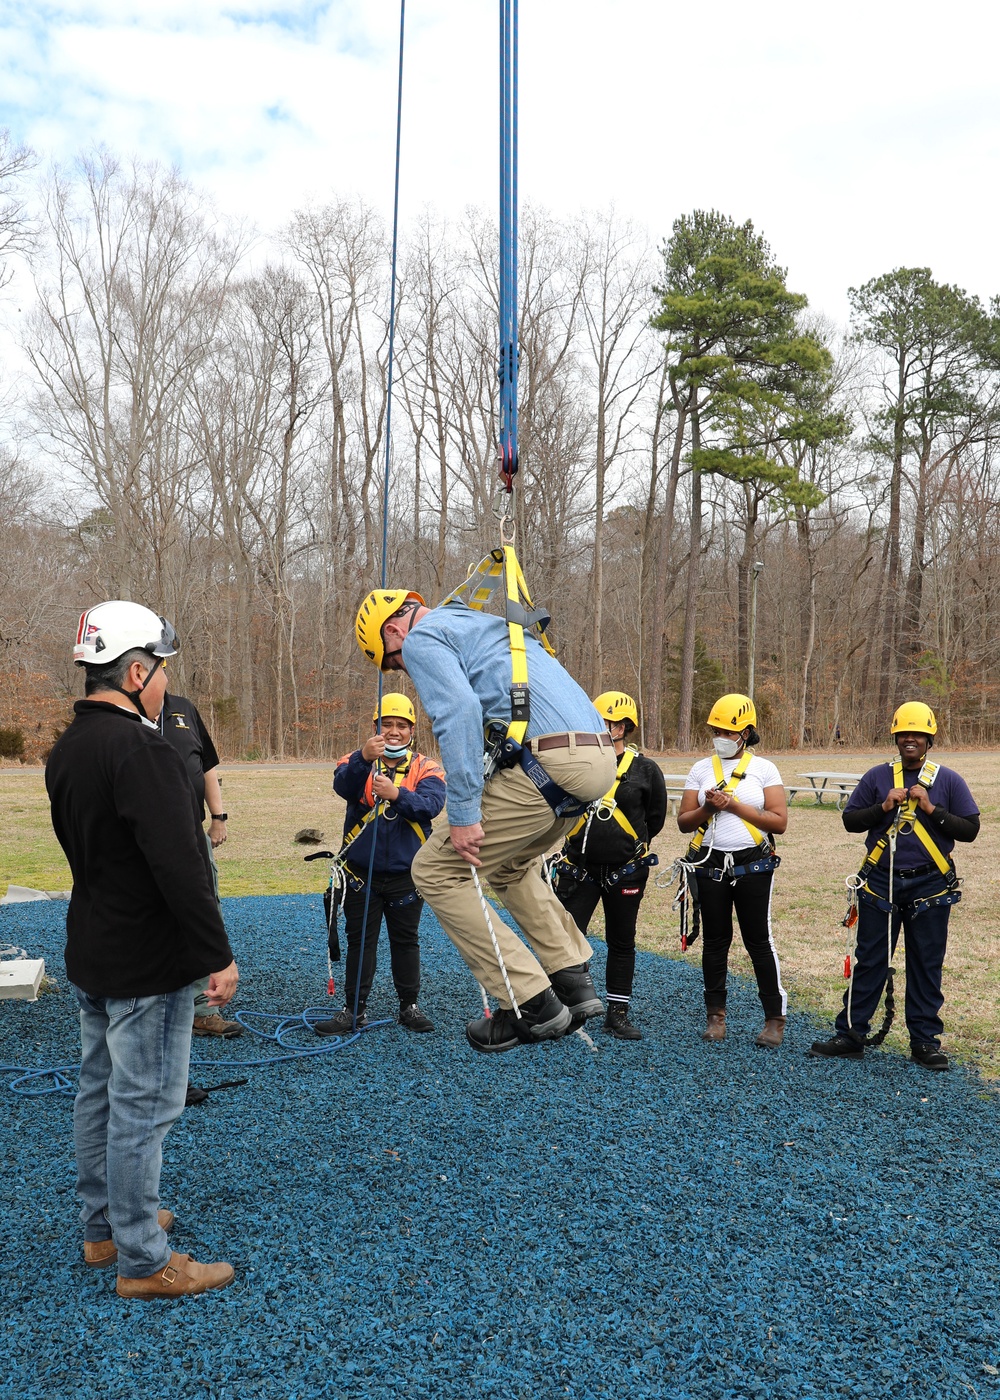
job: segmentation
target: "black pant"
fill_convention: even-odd
[[[601,883],[609,871],[610,867],[592,867],[593,878],[580,881],[566,875],[561,876],[557,890],[558,897],[582,932],[586,933],[591,918],[599,902],[603,904],[607,947],[606,990],[609,996],[627,998],[631,996],[635,963],[635,937],[637,918],[649,873],[649,866],[643,866],[615,884],[608,887]]]
[[[366,1006],[377,966],[377,948],[383,917],[388,931],[392,977],[401,1006],[417,1002],[420,985],[418,929],[423,903],[419,896],[400,906],[395,902],[416,893],[409,872],[374,876],[370,895],[358,1005],[359,1011]],[[343,899],[347,944],[345,1004],[353,1008],[361,950],[361,935],[366,893],[365,887],[355,891],[348,888]]]
[[[741,876],[735,882],[711,879],[707,872],[722,866],[724,855],[714,850],[697,874],[697,890],[701,911],[703,944],[702,961],[705,1004],[708,1009],[725,1007],[728,957],[733,935],[733,915],[735,910],[743,943],[752,962],[765,1018],[782,1017],[786,1011],[786,996],[780,980],[780,969],[770,930],[770,906],[773,871]],[[760,856],[759,848],[754,847],[733,853],[733,863],[737,866]]]
[[[926,866],[913,873],[894,871],[892,939],[894,949],[902,926],[906,959],[905,1020],[912,1043],[936,1044],[944,1028],[940,1013],[943,1002],[942,969],[946,950],[950,908],[947,904],[928,905],[918,902],[949,892],[944,878],[934,866]],[[835,1027],[842,1036],[853,1030],[858,1036],[868,1032],[886,981],[889,962],[888,908],[880,908],[863,892],[859,894],[856,959],[850,991],[850,1016],[847,993]],[[868,874],[866,882],[879,900],[888,903],[888,856],[883,854],[881,864]]]

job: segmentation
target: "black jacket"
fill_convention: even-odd
[[[233,957],[215,896],[198,803],[179,754],[137,715],[112,704],[84,700],[76,703],[74,721],[54,746],[45,769],[53,826],[73,873],[73,888],[67,916],[66,969],[72,983],[93,996],[148,996],[169,993],[228,966]]]
[[[618,786],[615,801],[633,828],[640,843],[649,844],[663,828],[667,810],[667,793],[662,771],[655,762],[642,755],[636,755]],[[565,846],[566,853],[575,864],[587,866],[621,867],[636,854],[636,842],[614,817],[604,820],[594,817],[589,823],[589,833],[585,826],[568,839]]]

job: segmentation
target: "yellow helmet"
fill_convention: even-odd
[[[602,693],[594,699],[593,703],[599,714],[606,720],[613,722],[630,721],[634,727],[638,727],[638,715],[636,703],[633,698],[624,692],[614,691],[608,691]]]
[[[415,726],[416,720],[413,704],[405,694],[388,692],[383,694],[381,704],[381,718],[384,720],[391,717],[399,718],[408,722],[411,726]],[[380,712],[377,708],[373,714],[373,722],[378,722]]]
[[[425,606],[425,601],[418,593],[401,589],[389,590],[376,590],[370,593],[361,604],[356,617],[356,636],[358,644],[365,656],[381,669],[385,651],[382,630],[383,624],[409,600],[416,600],[420,606]]]
[[[933,711],[924,702],[906,702],[898,707],[893,715],[890,731],[892,735],[902,732],[922,733],[932,737],[936,735],[938,726]]]
[[[723,696],[714,703],[706,722],[709,727],[719,728],[731,731],[741,731],[749,726],[756,726],[757,718],[754,702],[746,695],[739,693],[732,693]]]

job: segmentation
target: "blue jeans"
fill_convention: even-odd
[[[113,1236],[118,1248],[118,1272],[122,1277],[141,1278],[154,1274],[169,1262],[172,1250],[157,1219],[163,1138],[184,1109],[193,1021],[193,988],[188,986],[170,994],[144,997],[91,997],[76,987],[81,1019],[82,1062],[74,1108],[74,1128],[81,1213],[87,1241],[101,1241]]]

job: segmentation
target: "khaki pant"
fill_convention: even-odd
[[[514,995],[520,1005],[549,986],[548,974],[589,960],[591,947],[541,875],[541,857],[563,839],[578,818],[558,819],[519,765],[498,773],[486,784],[482,804],[483,839],[478,875],[515,918],[536,957],[501,919],[493,917],[493,925]],[[447,826],[434,831],[411,866],[414,882],[476,978],[504,1007],[510,1004],[469,865],[460,858],[451,844]],[[596,801],[614,784],[617,759],[609,747],[577,745],[571,737],[570,747],[546,750],[538,756],[549,776],[561,787],[584,802]]]

